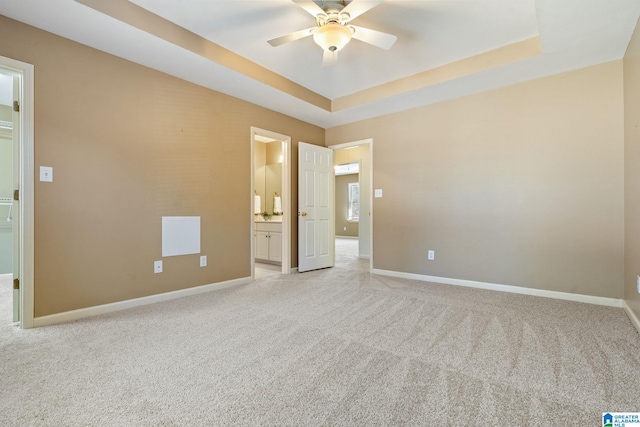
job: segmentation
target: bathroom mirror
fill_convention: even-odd
[[[254,152],[255,178],[254,186],[256,195],[260,196],[260,209],[255,211],[263,212],[274,213],[274,195],[282,196],[282,142],[275,140],[268,142],[261,142],[256,140]]]
[[[282,163],[276,163],[274,164],[270,164],[265,166],[265,207],[267,212],[272,213],[277,213],[274,209],[274,197],[276,194],[280,196],[282,191],[281,187],[282,175]]]

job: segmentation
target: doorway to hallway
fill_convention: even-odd
[[[330,146],[334,151],[335,185],[335,225],[336,265],[344,263],[341,259],[346,251],[339,251],[338,247],[346,248],[350,247],[355,248],[357,257],[368,261],[369,272],[373,269],[372,246],[372,228],[373,214],[372,210],[373,142],[372,138],[349,143]],[[345,240],[353,240],[349,245]]]

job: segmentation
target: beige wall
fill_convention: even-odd
[[[368,138],[374,140],[373,186],[383,190],[383,198],[374,199],[374,268],[435,276],[616,298],[622,297],[624,246],[623,103],[622,60],[437,104],[334,128],[327,130],[326,146]],[[436,250],[436,261],[427,261],[427,250]]]
[[[349,175],[335,176],[335,235],[339,236],[358,237],[358,222],[349,221],[347,220],[348,212],[348,184],[350,183],[359,182],[359,174],[351,174]]]
[[[339,149],[334,151],[334,165],[340,165],[352,163],[355,163],[369,156],[369,150],[368,146],[365,145],[361,146],[357,146],[349,148]]]
[[[640,297],[636,286],[637,277],[640,273],[640,25],[637,25],[624,58],[624,90],[625,112],[625,246],[625,282],[624,297],[636,316],[640,317]]]
[[[254,126],[292,136],[292,158],[297,158],[297,141],[323,144],[325,131],[320,128],[231,97],[189,83],[0,16],[0,55],[35,64],[35,166],[45,165],[54,167],[54,182],[35,184],[35,316],[41,316],[206,284],[250,276],[250,127]],[[168,215],[201,215],[201,251],[208,256],[208,268],[199,268],[197,255],[164,258],[164,274],[153,274],[153,261],[161,259],[161,217]],[[292,194],[297,194],[297,167],[292,165]],[[297,241],[297,228],[292,226],[292,244]],[[297,266],[297,252],[292,250],[292,266]],[[294,202],[290,213],[295,216],[297,207]]]

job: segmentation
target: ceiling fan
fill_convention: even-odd
[[[353,38],[383,49],[389,50],[397,40],[396,36],[382,32],[349,24],[349,22],[385,0],[353,0],[349,2],[342,0],[334,0],[318,2],[313,1],[291,0],[316,18],[316,26],[281,36],[267,41],[271,46],[275,47],[312,35],[315,43],[323,49],[323,67],[334,66],[337,62],[337,53]]]

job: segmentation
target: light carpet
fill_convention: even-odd
[[[368,263],[351,254],[339,259],[335,268],[301,274],[269,277],[247,285],[34,330],[21,330],[8,325],[9,315],[0,329],[0,426],[194,426],[233,425],[298,426],[332,425],[365,426],[387,425],[536,426],[541,425],[600,426],[602,411],[640,411],[640,336],[621,309],[378,276],[367,273]],[[9,308],[5,304],[1,308],[4,317]]]

